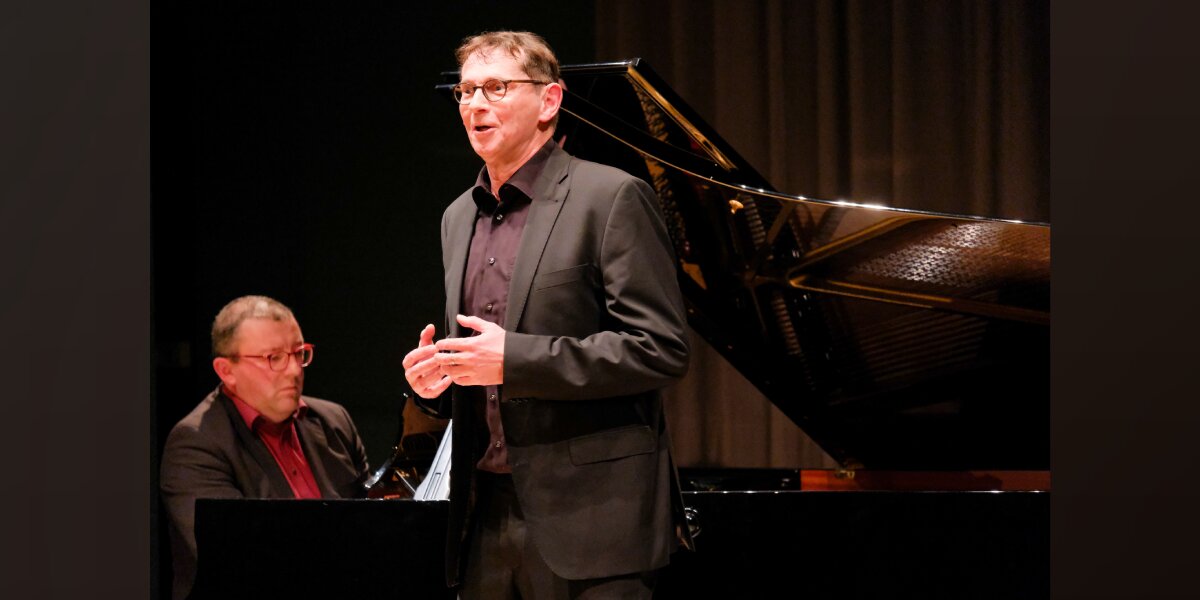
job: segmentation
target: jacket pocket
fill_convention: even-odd
[[[578,281],[590,281],[590,276],[592,267],[589,263],[577,266],[546,273],[537,276],[534,281],[533,288],[535,291]]]
[[[635,455],[652,453],[657,445],[657,439],[650,427],[638,425],[620,428],[575,438],[569,441],[569,451],[572,464],[581,465],[617,459]]]

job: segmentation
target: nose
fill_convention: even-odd
[[[469,101],[466,105],[472,108],[477,108],[477,101],[480,106],[486,106],[488,102],[484,95],[482,87],[477,87],[472,93]]]

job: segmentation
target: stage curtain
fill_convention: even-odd
[[[602,61],[641,57],[777,189],[809,197],[879,203],[894,207],[1044,222],[1049,222],[1049,3],[1025,1],[869,0],[596,0],[596,59]],[[696,350],[689,375],[668,392],[669,417],[677,461],[683,466],[764,467],[829,467],[835,463],[695,334]]]

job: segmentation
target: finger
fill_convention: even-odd
[[[430,366],[423,364],[405,372],[406,379],[410,386],[416,389],[427,386],[431,382],[439,378],[444,374],[440,366],[433,364]]]
[[[450,385],[454,381],[449,377],[442,377],[430,385],[417,392],[420,395],[424,398],[431,399],[441,395]]]
[[[414,392],[422,398],[430,399],[434,399],[441,395],[449,386],[453,381],[448,377],[442,377],[432,383],[431,385],[422,387],[414,387]]]
[[[470,358],[459,352],[440,352],[433,355],[433,360],[445,370],[454,367],[460,366]]]
[[[432,375],[440,373],[442,367],[434,357],[431,355],[426,358],[415,363],[409,368],[405,370],[405,375],[407,379],[411,380],[422,377],[428,378]]]
[[[427,324],[422,330],[419,337],[419,343],[418,347],[422,347],[430,345],[433,343],[433,338],[435,334],[435,327],[431,324]]]
[[[402,361],[402,365],[406,370],[411,368],[418,363],[422,361],[427,360],[437,352],[437,347],[432,344],[428,344],[417,348],[409,352]]]
[[[460,352],[473,348],[474,344],[474,338],[469,337],[467,338],[445,338],[436,342],[435,347],[442,354]]]
[[[486,327],[492,323],[490,322],[478,317],[458,314],[456,317],[457,322],[461,325],[480,332],[483,332]]]
[[[427,347],[415,349],[406,354],[402,360],[402,367],[406,370],[410,369],[419,362],[428,358],[429,356],[429,351]]]

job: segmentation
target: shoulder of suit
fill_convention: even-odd
[[[578,182],[584,182],[619,187],[631,182],[640,181],[638,178],[618,168],[578,158],[572,156],[570,168],[572,177]]]
[[[213,413],[223,413],[225,410],[221,403],[220,396],[215,390],[206,396],[184,417],[176,424],[176,427],[184,426],[189,427],[198,428],[208,420]]]
[[[458,212],[468,212],[472,217],[475,213],[476,208],[472,194],[472,190],[476,187],[473,185],[468,188],[447,206],[443,213],[443,220]]]
[[[335,402],[319,398],[303,395],[302,398],[305,403],[309,406],[310,410],[317,410],[318,412],[339,411],[342,409],[341,405]]]
[[[219,438],[227,434],[232,435],[233,428],[228,407],[224,406],[224,402],[215,390],[203,399],[184,417],[172,427],[167,439],[168,446],[174,440],[181,441],[185,439],[208,438]]]
[[[349,418],[348,412],[341,404],[331,401],[308,396],[302,396],[303,400],[307,404],[310,414],[315,414],[325,419],[338,419]]]

